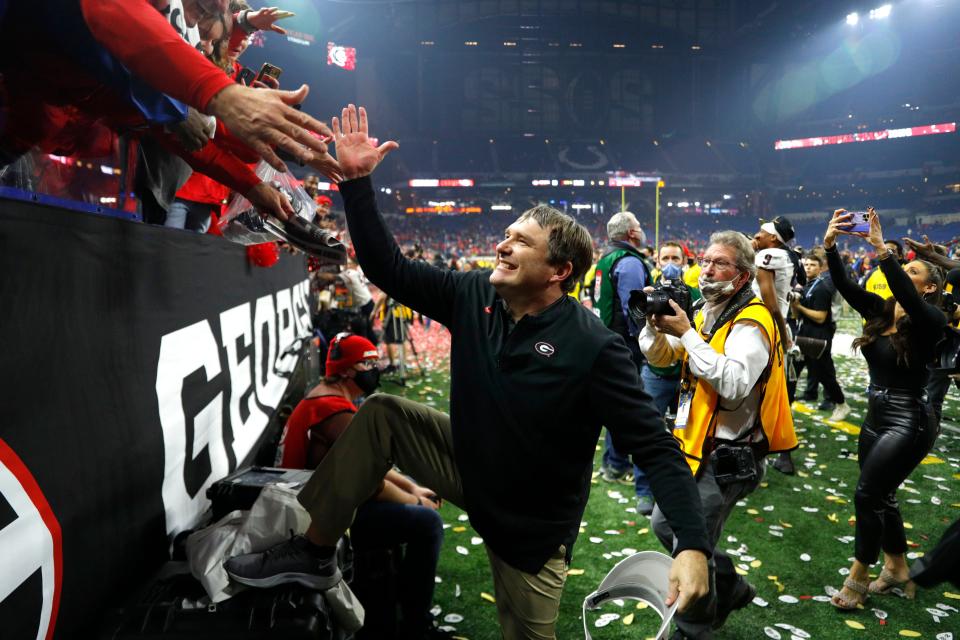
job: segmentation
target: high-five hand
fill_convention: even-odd
[[[276,7],[267,7],[254,11],[252,10],[248,12],[246,18],[250,25],[258,30],[267,31],[273,31],[280,34],[286,34],[286,30],[280,27],[276,26],[275,22],[280,19],[291,16],[291,12],[285,12],[280,10]]]
[[[332,123],[336,158],[344,180],[352,180],[370,175],[389,152],[400,147],[396,141],[386,141],[377,148],[369,140],[367,114],[362,106],[358,110],[352,103],[342,110],[341,119],[333,118]]]
[[[327,153],[325,138],[315,137],[309,132],[314,131],[325,137],[332,136],[330,129],[323,123],[292,107],[303,102],[308,94],[308,87],[304,84],[296,91],[278,91],[246,87],[233,82],[216,94],[208,103],[207,112],[221,120],[231,132],[250,146],[276,170],[286,172],[288,167],[275,153],[273,147],[278,147],[307,163]]]

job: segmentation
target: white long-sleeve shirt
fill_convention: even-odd
[[[761,403],[760,388],[756,384],[769,361],[770,347],[761,329],[756,324],[743,322],[733,325],[727,337],[723,354],[718,353],[692,328],[679,338],[657,332],[648,322],[641,332],[637,342],[651,366],[669,366],[689,354],[688,368],[701,382],[711,385],[721,398],[717,421],[716,437],[735,441],[752,428]],[[708,304],[703,307],[705,326],[710,327],[723,308]]]

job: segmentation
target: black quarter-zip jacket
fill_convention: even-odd
[[[521,571],[537,573],[562,544],[572,550],[589,493],[594,453],[602,424],[610,430],[617,450],[628,454],[648,474],[655,497],[679,540],[674,553],[691,548],[711,554],[695,481],[673,437],[665,430],[662,419],[644,391],[626,345],[593,314],[567,295],[536,315],[526,315],[514,324],[489,279],[489,271],[452,272],[405,259],[380,214],[369,176],[340,184],[350,235],[365,275],[391,297],[446,326],[452,332],[450,412],[455,459],[462,478],[465,503],[473,527],[500,558]]]

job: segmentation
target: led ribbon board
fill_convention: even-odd
[[[956,132],[956,122],[921,126],[846,134],[830,136],[775,141],[775,150],[784,150],[873,141],[952,133]]]

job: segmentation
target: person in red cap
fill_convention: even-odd
[[[315,201],[318,205],[317,214],[326,216],[330,211],[333,203],[331,198],[325,195],[320,194],[315,197]]]
[[[333,202],[328,196],[322,194],[315,196],[315,200],[317,207],[315,222],[320,226],[333,232],[338,232],[337,226],[331,213]]]
[[[287,468],[314,468],[325,455],[357,409],[354,402],[362,396],[372,394],[379,384],[379,353],[375,345],[365,338],[350,333],[340,333],[333,339],[327,352],[325,378],[307,394],[294,410],[288,420],[282,440],[281,466]]]
[[[440,500],[433,490],[417,485],[413,480],[392,469],[384,477],[380,490],[358,509],[351,531],[351,540],[356,551],[394,548],[402,544],[406,546],[399,573],[398,603],[401,611],[401,638],[419,639],[438,637],[431,614],[436,568],[443,539],[443,521],[439,514]],[[340,333],[332,340],[327,354],[325,376],[298,404],[287,421],[281,443],[281,467],[313,469],[318,465],[350,423],[357,410],[355,403],[360,397],[372,394],[379,384],[379,354],[375,345],[366,338],[350,333]]]

